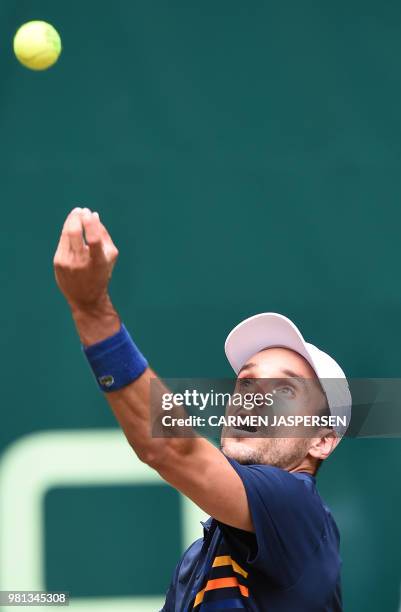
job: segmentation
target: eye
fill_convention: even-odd
[[[238,381],[241,388],[248,388],[252,386],[252,382],[251,379],[247,378],[242,378]]]
[[[291,386],[285,385],[278,387],[275,389],[275,393],[287,398],[291,398],[295,397],[295,393],[294,389]]]

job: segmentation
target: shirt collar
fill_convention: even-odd
[[[311,482],[316,483],[316,479],[315,476],[311,475],[310,473],[304,472],[293,472],[292,475],[302,480]]]
[[[212,521],[213,520],[212,517],[210,517],[205,521],[200,521],[200,522],[203,527],[204,532],[204,536],[205,536],[209,533]]]

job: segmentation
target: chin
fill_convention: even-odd
[[[239,463],[245,465],[259,464],[263,463],[260,452],[244,438],[225,438],[221,443],[221,449],[224,455],[231,459],[233,459]]]

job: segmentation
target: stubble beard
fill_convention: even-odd
[[[253,446],[246,444],[246,439],[242,438],[241,442],[231,439],[223,439],[221,447],[223,453],[228,457],[235,460],[242,465],[269,465],[283,469],[290,469],[300,464],[307,454],[309,445],[308,440],[300,439],[276,438],[262,439],[258,440],[259,444]]]

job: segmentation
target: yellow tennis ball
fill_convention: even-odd
[[[61,52],[62,48],[60,36],[54,27],[49,23],[42,21],[31,21],[24,24],[19,28],[14,37],[13,46],[15,54],[19,61],[25,66],[33,70],[45,70],[54,64],[57,60]]]

